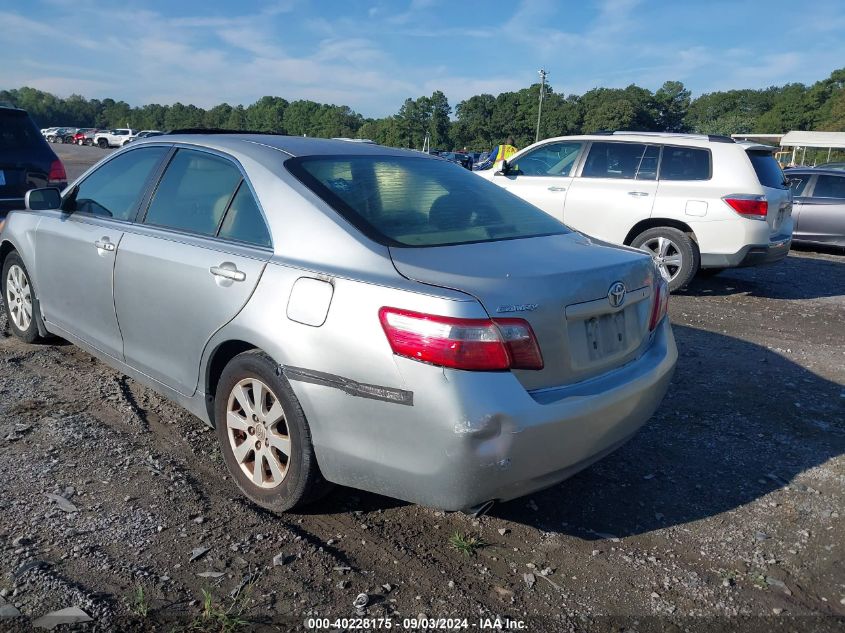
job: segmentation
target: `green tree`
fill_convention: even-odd
[[[670,132],[680,132],[685,131],[686,127],[685,121],[690,103],[690,91],[685,88],[682,82],[675,81],[667,81],[655,92],[654,99],[656,112],[655,121],[656,128],[661,131]]]

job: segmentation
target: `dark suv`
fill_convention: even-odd
[[[67,183],[65,168],[36,127],[25,110],[0,106],[0,221],[4,218],[9,210],[24,208],[24,195],[30,189],[44,187],[56,187],[63,190]]]

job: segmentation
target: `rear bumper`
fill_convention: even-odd
[[[624,444],[654,413],[666,393],[678,358],[668,318],[656,331],[650,348],[637,360],[599,378],[564,387],[528,393],[512,374],[450,371],[404,359],[396,359],[408,387],[414,391],[412,407],[349,396],[329,387],[298,382],[291,383],[309,418],[318,462],[327,480],[430,506],[453,510],[466,509],[491,500],[509,500],[558,483]]]
[[[780,237],[764,245],[747,245],[735,253],[727,254],[701,253],[701,268],[719,268],[742,267],[770,264],[780,261],[788,255],[792,241],[792,235]]]

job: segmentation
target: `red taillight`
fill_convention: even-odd
[[[67,179],[65,169],[61,161],[57,159],[58,160],[53,161],[51,165],[48,180],[51,183],[66,182]]]
[[[667,282],[657,273],[655,276],[655,281],[653,285],[653,290],[651,314],[649,326],[649,331],[654,331],[659,324],[666,315],[668,310],[669,290]]]
[[[765,196],[743,195],[730,195],[722,199],[738,214],[748,218],[766,220],[768,209],[768,203]]]
[[[521,319],[465,319],[432,315],[385,307],[379,311],[380,320],[393,352],[398,355],[441,366],[465,370],[488,371],[515,369],[543,369],[543,360],[534,334],[529,324]]]

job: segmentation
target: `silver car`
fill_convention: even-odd
[[[666,312],[668,292],[650,257],[634,249],[594,243],[519,198],[455,165],[423,154],[362,143],[280,136],[185,134],[142,139],[104,159],[65,190],[34,190],[27,195],[27,210],[11,213],[0,237],[3,294],[13,332],[27,342],[54,333],[184,406],[216,431],[227,466],[246,497],[267,508],[283,511],[318,497],[328,481],[445,509],[471,509],[554,485],[622,445],[652,416],[667,389],[678,356]]]
[[[831,169],[812,168],[804,169],[788,169],[785,174],[789,181],[794,197],[794,213],[796,225],[793,241],[800,244],[806,244],[845,247],[845,172]]]

